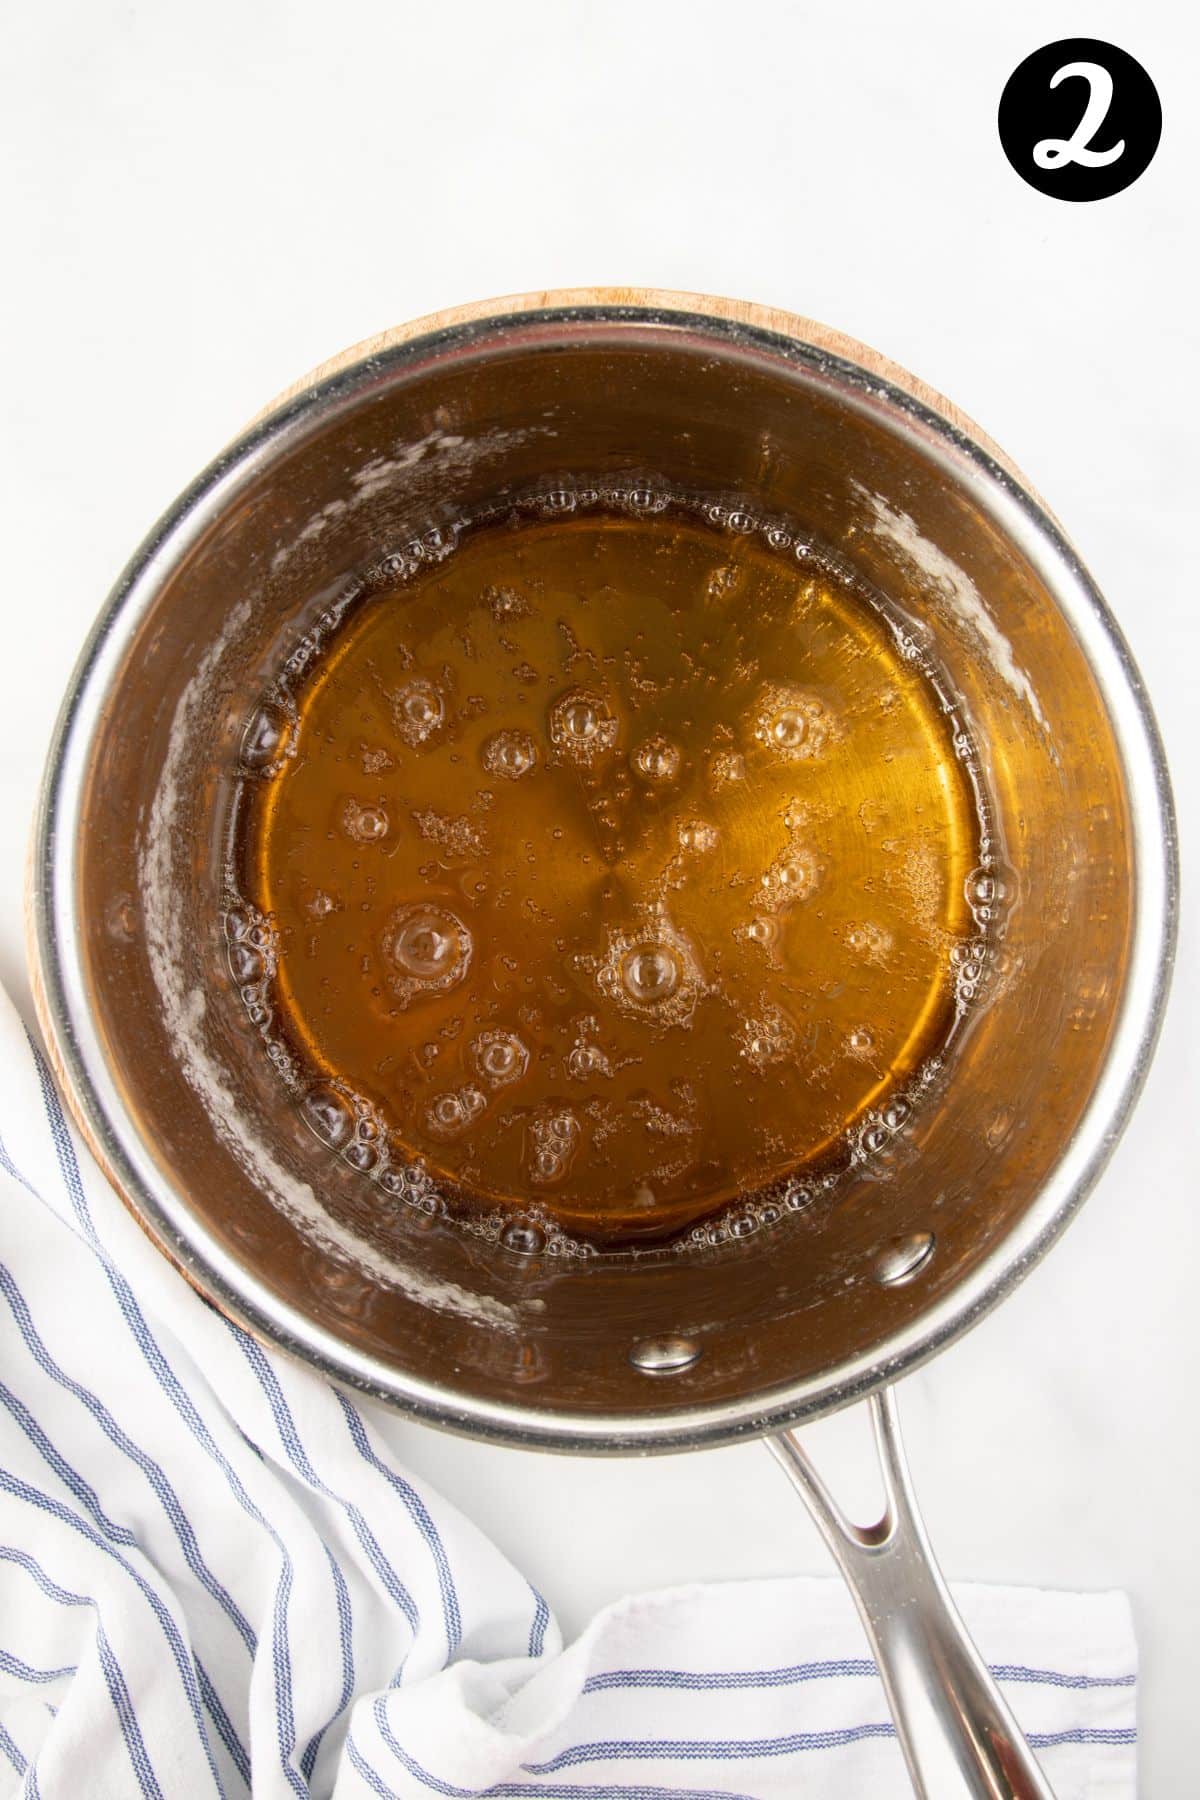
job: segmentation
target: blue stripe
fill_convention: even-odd
[[[18,1775],[25,1775],[27,1768],[27,1762],[15,1741],[0,1720],[0,1748],[4,1753]]]
[[[586,1800],[754,1800],[753,1796],[722,1790],[606,1783],[602,1788],[591,1785],[558,1784],[552,1791],[539,1783],[503,1782],[484,1789],[467,1789],[438,1778],[422,1767],[398,1741],[388,1721],[385,1696],[377,1696],[373,1705],[373,1716],[383,1742],[405,1769],[434,1792],[453,1800],[520,1800],[557,1793],[562,1796],[582,1796]],[[352,1738],[347,1739],[347,1748],[355,1767],[369,1779],[368,1766],[356,1753]],[[391,1794],[392,1790],[376,1785],[380,1778],[374,1776],[374,1791]]]
[[[360,1544],[390,1596],[403,1613],[415,1637],[419,1628],[419,1611],[409,1592],[384,1554],[360,1509],[328,1486],[313,1466],[301,1439],[274,1369],[258,1343],[227,1319],[226,1325],[255,1373],[271,1408],[282,1443],[294,1467],[313,1488],[343,1509]]]
[[[709,1691],[770,1688],[816,1680],[846,1677],[878,1677],[877,1665],[870,1657],[819,1661],[762,1670],[688,1671],[654,1668],[605,1671],[586,1678],[581,1693],[627,1688]],[[1116,1676],[1072,1674],[1011,1664],[991,1665],[992,1675],[1002,1681],[1027,1684],[1042,1684],[1064,1689],[1081,1689],[1135,1686],[1136,1676],[1132,1673]]]
[[[66,1677],[73,1676],[77,1671],[77,1664],[49,1670],[38,1669],[26,1663],[14,1653],[0,1649],[0,1671],[32,1683],[49,1684]]]
[[[88,1512],[98,1528],[110,1539],[129,1548],[137,1548],[137,1539],[132,1530],[110,1519],[104,1510],[95,1491],[82,1475],[61,1455],[27,1405],[0,1380],[0,1399],[24,1434],[50,1468],[70,1491],[79,1504]]]
[[[219,1794],[223,1791],[201,1715],[199,1688],[195,1672],[186,1647],[173,1618],[159,1596],[132,1564],[89,1523],[60,1502],[24,1481],[5,1468],[0,1467],[0,1489],[54,1517],[106,1554],[131,1578],[150,1606],[164,1634],[180,1677],[201,1745],[212,1774],[214,1787]],[[101,1628],[97,1616],[97,1632]]]
[[[804,1751],[838,1748],[851,1743],[896,1735],[891,1723],[870,1723],[854,1726],[788,1734],[773,1738],[734,1740],[611,1740],[573,1745],[547,1761],[522,1765],[529,1774],[549,1774],[590,1761],[613,1760],[718,1760],[772,1758]]]
[[[289,1558],[276,1585],[273,1610],[273,1669],[277,1738],[284,1772],[289,1784],[302,1800],[307,1800],[308,1787],[294,1762],[297,1742],[292,1675],[287,1636],[287,1611],[293,1587],[293,1568]]]
[[[244,1614],[208,1566],[202,1554],[193,1527],[161,1465],[132,1440],[94,1393],[67,1375],[52,1356],[36,1328],[29,1306],[10,1270],[0,1262],[0,1290],[7,1301],[28,1350],[41,1370],[80,1402],[114,1445],[142,1471],[158,1498],[176,1534],[188,1568],[227,1615],[253,1659],[257,1646],[256,1636]]]
[[[773,1758],[800,1752],[829,1750],[862,1741],[895,1737],[895,1726],[888,1721],[759,1739],[731,1740],[615,1740],[573,1745],[546,1762],[521,1765],[529,1774],[549,1774],[590,1761],[613,1760],[720,1760]],[[1035,1749],[1065,1744],[1126,1745],[1137,1743],[1135,1727],[1073,1727],[1054,1732],[1026,1733],[1027,1741]]]
[[[999,1680],[1017,1683],[1042,1684],[1062,1689],[1131,1688],[1136,1684],[1136,1674],[1132,1672],[1115,1676],[1105,1676],[1082,1673],[1075,1674],[1046,1670],[1011,1664],[991,1664],[991,1672]]]
[[[1137,1741],[1136,1727],[1074,1727],[1056,1731],[1027,1733],[1027,1742],[1034,1748],[1045,1748],[1065,1744],[1094,1745],[1134,1745]]]
[[[41,1197],[29,1182],[22,1172],[12,1161],[1,1139],[0,1140],[0,1166],[32,1195],[40,1201]]]
[[[45,1595],[61,1604],[92,1607],[95,1603],[91,1596],[80,1595],[60,1587],[28,1553],[6,1544],[0,1544],[0,1561],[12,1562],[26,1572]]]
[[[198,1682],[202,1701],[226,1750],[240,1777],[249,1788],[251,1781],[251,1767],[248,1754],[201,1659],[196,1655],[195,1660]]]
[[[325,1554],[334,1586],[342,1664],[342,1687],[338,1702],[329,1718],[312,1737],[301,1759],[301,1770],[310,1785],[317,1755],[325,1733],[347,1708],[353,1695],[355,1676],[353,1652],[353,1621],[350,1595],[342,1570],[328,1545],[321,1539],[321,1546]]]
[[[126,1683],[101,1623],[97,1618],[97,1643],[101,1665],[120,1724],[123,1737],[142,1793],[150,1800],[163,1800],[162,1792],[155,1776]]]
[[[540,1658],[544,1650],[545,1633],[550,1619],[550,1611],[547,1603],[539,1591],[530,1584],[535,1602],[535,1609],[528,1641],[528,1655],[532,1658]],[[585,1682],[582,1692],[588,1692],[588,1684]]]
[[[47,1123],[61,1173],[83,1236],[103,1270],[123,1318],[154,1375],[188,1429],[220,1469],[236,1499],[248,1516],[263,1528],[274,1543],[282,1560],[272,1617],[276,1638],[272,1648],[276,1664],[281,1658],[290,1675],[290,1654],[287,1643],[286,1608],[279,1605],[279,1589],[291,1589],[292,1563],[284,1542],[247,1492],[236,1472],[212,1437],[204,1421],[149,1328],[132,1290],[102,1243],[91,1218],[74,1149],[49,1069],[37,1044],[26,1031],[41,1089]],[[307,1800],[307,1786],[296,1767],[289,1762],[280,1731],[280,1750],[284,1775],[299,1800]],[[223,1738],[234,1730],[223,1714],[218,1726]],[[238,1766],[248,1769],[249,1760],[239,1743]]]
[[[588,1677],[583,1684],[582,1693],[624,1688],[647,1689],[661,1688],[703,1691],[770,1688],[819,1679],[850,1676],[878,1676],[876,1664],[870,1657],[820,1661],[760,1670],[692,1671],[646,1668],[606,1671]]]
[[[461,1643],[462,1635],[461,1609],[448,1558],[438,1530],[422,1498],[413,1486],[396,1471],[385,1464],[370,1445],[360,1413],[341,1390],[334,1386],[333,1391],[341,1407],[351,1438],[360,1455],[381,1474],[400,1497],[424,1538],[435,1564],[442,1599],[448,1659],[452,1660]]]
[[[346,1753],[351,1765],[359,1776],[381,1800],[396,1800],[395,1791],[387,1785],[360,1752],[351,1735],[348,1735],[345,1746]]]
[[[22,1800],[41,1800],[41,1793],[36,1774],[36,1767],[35,1763],[30,1763],[26,1771],[24,1784],[22,1792]]]

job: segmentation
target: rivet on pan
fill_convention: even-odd
[[[694,1339],[674,1335],[640,1341],[629,1352],[630,1363],[642,1372],[654,1374],[670,1374],[691,1366],[701,1356],[701,1347]]]
[[[934,1234],[928,1231],[917,1231],[896,1239],[878,1257],[875,1268],[875,1277],[882,1285],[900,1285],[912,1279],[924,1266],[932,1254],[935,1244]]]

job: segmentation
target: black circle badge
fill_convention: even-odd
[[[999,103],[998,128],[1003,149],[1012,167],[1028,184],[1047,196],[1075,202],[1103,199],[1126,189],[1146,170],[1158,147],[1163,120],[1156,86],[1142,65],[1127,52],[1100,39],[1070,38],[1047,44],[1023,60],[1010,76]]]

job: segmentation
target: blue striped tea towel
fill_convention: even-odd
[[[470,1522],[392,1459],[373,1407],[260,1345],[201,1301],[144,1238],[71,1131],[45,1061],[0,992],[0,1796],[63,1800],[203,1800],[207,1796],[335,1796],[337,1800],[550,1796],[587,1800],[771,1800],[775,1798],[902,1800],[910,1793],[880,1686],[847,1595],[836,1580],[787,1579],[703,1586],[632,1597],[604,1610],[567,1650],[545,1602]],[[964,1587],[959,1601],[1062,1800],[1126,1799],[1135,1792],[1135,1646],[1124,1596]]]

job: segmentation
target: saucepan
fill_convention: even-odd
[[[851,1585],[887,1690],[914,1785],[924,1795],[1046,1796],[1049,1789],[954,1610],[928,1547],[905,1467],[890,1384],[956,1338],[1008,1293],[1057,1238],[1098,1176],[1139,1092],[1161,1018],[1173,941],[1177,878],[1168,777],[1150,709],[1120,633],[1062,530],[999,451],[947,403],[865,348],[793,316],[691,296],[594,290],[523,297],[442,315],[358,348],[290,392],[209,467],[138,549],[89,639],[62,709],[45,776],[31,875],[41,1019],[81,1128],[138,1219],[193,1284],[244,1326],[323,1371],[433,1424],[519,1446],[573,1452],[670,1452],[764,1436],[804,1496]],[[901,606],[971,717],[1005,850],[1005,918],[992,943],[988,989],[934,1104],[913,1111],[839,1187],[767,1219],[746,1216],[681,1253],[580,1257],[526,1254],[445,1226],[417,1189],[388,1196],[316,1138],[286,1104],[240,1001],[221,936],[228,790],[250,712],[282,656],[300,655],[317,613],[385,549],[421,541],[443,521],[565,472],[612,483],[646,471],[677,487],[794,520]],[[873,1411],[887,1510],[866,1528],[845,1519],[791,1429],[866,1396]]]

